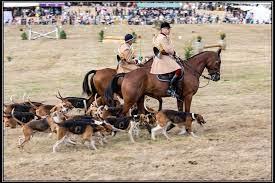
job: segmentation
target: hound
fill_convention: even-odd
[[[84,109],[86,113],[87,109],[87,107],[91,105],[93,101],[97,100],[96,99],[96,96],[92,96],[89,98],[88,99],[79,97],[67,97],[63,98],[58,90],[58,94],[59,96],[56,95],[56,97],[62,101],[66,101],[71,103],[74,107],[80,109]]]
[[[22,128],[24,136],[24,140],[25,141],[21,142],[21,137],[19,137],[19,143],[18,147],[21,148],[23,148],[24,144],[29,141],[34,132],[34,131],[45,132],[56,132],[56,125],[53,121],[52,117],[49,115],[48,115],[43,119],[29,121],[28,123],[24,123],[16,118],[14,115],[14,108],[11,113],[11,114],[13,118],[18,123],[22,125]],[[66,104],[61,103],[56,105],[50,110],[53,112],[56,110],[63,111],[64,113],[68,112],[71,107],[68,103]]]
[[[106,123],[110,124],[118,131],[124,132],[128,132],[130,140],[133,143],[135,143],[135,141],[133,137],[133,132],[137,137],[139,134],[139,128],[138,128],[140,124],[140,119],[145,117],[144,116],[142,113],[141,115],[137,115],[126,117],[122,117],[118,118],[114,117],[109,117],[104,120]]]
[[[11,95],[10,99],[12,103],[13,104],[4,104],[4,112],[7,114],[11,114],[12,109],[15,108],[15,111],[18,112],[31,112],[35,113],[35,110],[29,102],[25,102],[17,103],[13,101],[13,100]],[[43,104],[39,102],[38,102],[31,102],[33,103],[37,106],[39,106]]]
[[[45,118],[38,120],[34,120],[27,122],[29,123],[24,123],[19,120],[15,117],[13,113],[15,111],[12,111],[12,116],[15,121],[20,124],[21,124],[23,132],[24,138],[23,142],[21,142],[22,137],[19,137],[19,141],[18,148],[22,148],[23,149],[25,143],[29,141],[33,135],[34,132],[36,131],[49,133],[51,132],[55,132],[56,127],[51,117],[49,116],[48,116]]]
[[[88,148],[92,147],[95,150],[97,150],[93,137],[96,132],[101,132],[99,133],[103,134],[107,132],[110,133],[110,131],[106,130],[111,128],[102,125],[96,124],[94,120],[91,117],[87,116],[75,116],[71,118],[67,119],[66,120],[66,116],[61,113],[63,112],[57,111],[56,111],[52,114],[54,123],[58,125],[57,132],[58,140],[53,146],[53,153],[57,152],[57,148],[63,143],[67,141],[68,139],[69,134],[73,134],[82,135],[83,143],[87,142],[86,141],[90,142],[90,145],[88,145]]]
[[[170,140],[166,132],[167,128],[171,123],[176,125],[182,129],[182,131],[178,134],[181,135],[182,135],[186,133],[186,131],[192,135],[193,137],[197,137],[192,131],[192,121],[196,120],[202,127],[202,124],[206,123],[201,115],[199,114],[184,112],[180,112],[172,110],[160,110],[156,115],[156,120],[157,126],[151,130],[151,137],[154,141],[155,139],[155,135],[156,131],[161,130],[162,128],[162,132],[167,139]]]
[[[21,122],[26,123],[34,119],[38,119],[39,117],[34,114],[35,113],[29,112],[19,112],[15,111],[15,107],[12,111],[15,117],[21,121]],[[13,118],[11,114],[8,114],[4,112],[4,121],[5,127],[17,128],[16,127],[17,124],[21,125],[21,124],[16,122]]]

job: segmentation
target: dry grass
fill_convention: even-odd
[[[168,143],[163,136],[157,136],[157,141],[151,141],[147,132],[143,131],[136,144],[131,144],[127,135],[121,133],[114,137],[109,139],[109,144],[104,147],[99,146],[99,151],[88,150],[84,145],[70,146],[63,146],[58,153],[52,154],[52,146],[55,142],[55,136],[49,138],[46,134],[36,134],[22,153],[16,148],[18,135],[22,135],[21,129],[5,129],[4,144],[4,180],[201,180],[271,180],[271,25],[173,25],[172,39],[178,53],[183,55],[184,43],[200,34],[207,44],[216,44],[219,37],[219,31],[226,32],[227,50],[222,52],[221,82],[212,82],[206,87],[200,89],[193,99],[191,110],[203,115],[207,122],[204,128],[193,124],[199,139],[177,136],[178,129],[173,129],[168,135],[174,140]],[[55,97],[58,88],[64,96],[80,96],[82,91],[82,81],[87,71],[98,68],[115,67],[116,59],[115,55],[119,42],[112,42],[102,43],[98,42],[98,32],[103,29],[107,35],[122,36],[129,32],[135,32],[143,37],[141,50],[144,55],[152,55],[151,42],[153,33],[157,32],[150,26],[107,26],[106,31],[103,26],[63,26],[69,39],[65,40],[54,40],[42,39],[31,41],[21,41],[19,27],[4,27],[4,102],[9,102],[10,95],[15,94],[19,97],[25,92],[29,94],[33,100],[46,100],[49,104],[58,101]],[[164,98],[164,108],[176,109],[175,99]],[[13,57],[11,63],[6,60],[7,56]],[[201,85],[206,84],[205,80],[201,79]],[[139,50],[139,42],[134,46]],[[36,31],[42,27],[34,27]],[[183,39],[176,39],[181,35]]]

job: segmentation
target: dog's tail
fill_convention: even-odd
[[[29,98],[28,100],[28,103],[32,105],[31,106],[35,109],[39,108],[31,102]]]
[[[14,115],[14,109],[16,108],[13,108],[11,112],[12,118],[18,123],[23,126],[24,125],[26,124],[16,118]]]

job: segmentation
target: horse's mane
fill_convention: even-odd
[[[194,55],[191,57],[185,60],[181,60],[184,61],[188,61],[194,58],[195,57],[196,57],[207,52],[213,52],[211,51],[203,51],[199,53]],[[151,62],[153,61],[153,57],[151,57],[151,58],[144,63],[143,62],[143,67],[147,65]]]
[[[192,56],[193,57],[188,58],[187,61],[188,61],[193,58],[202,54],[206,52],[211,52],[209,51],[205,51],[201,52]]]
[[[152,62],[154,57],[152,57],[154,56],[150,57],[147,61],[142,64],[143,66],[141,67],[148,66],[149,63],[151,67],[151,64],[154,62]]]

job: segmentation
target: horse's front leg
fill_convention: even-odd
[[[130,102],[132,103],[124,102],[123,107],[122,113],[120,115],[121,117],[126,116],[129,111],[129,110],[133,105],[135,103]]]
[[[186,96],[185,97],[185,101],[184,99],[185,105],[185,112],[190,112],[191,105],[193,94],[194,93],[190,94]]]
[[[177,103],[178,111],[182,111],[181,112],[183,111],[183,107],[184,99],[182,100],[177,99]]]

